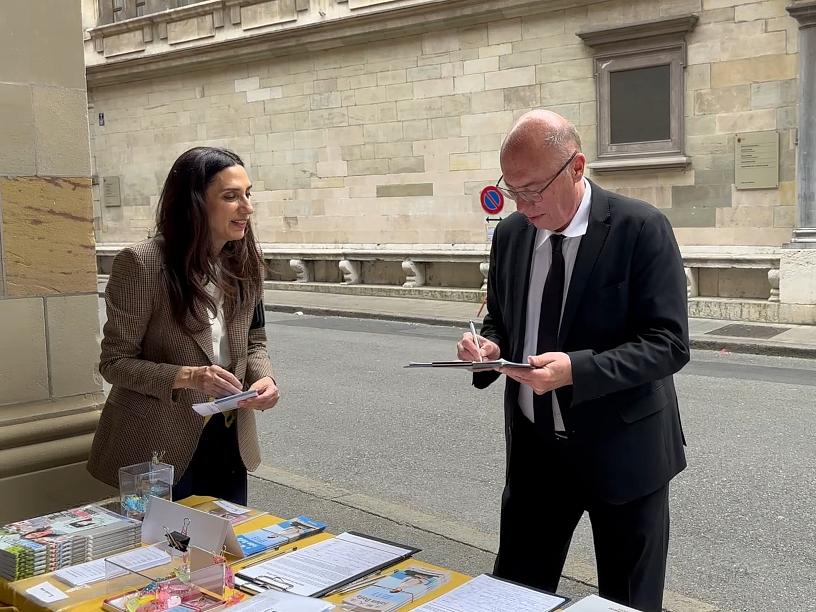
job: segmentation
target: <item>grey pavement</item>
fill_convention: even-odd
[[[283,312],[301,312],[305,314],[393,320],[439,325],[466,326],[469,320],[479,320],[478,313],[481,305],[471,302],[363,295],[350,295],[337,293],[293,290],[267,289],[265,293],[265,305],[268,310]],[[689,326],[692,348],[770,355],[811,358],[816,358],[816,326],[738,322],[710,319],[690,319]]]
[[[426,375],[400,367],[411,360],[451,359],[455,342],[479,305],[398,298],[346,298],[344,311],[331,296],[282,291],[266,294],[271,307],[294,311],[324,308],[343,316],[300,316],[279,312],[267,312],[268,347],[283,394],[279,406],[258,418],[264,463],[250,480],[250,503],[279,515],[311,514],[329,523],[331,530],[355,529],[421,546],[420,558],[472,575],[490,570],[497,544],[498,508],[504,471],[500,384],[478,392],[453,371]],[[816,570],[813,493],[816,488],[816,464],[812,441],[816,433],[816,360],[694,349],[691,361],[676,379],[688,442],[689,468],[671,484],[672,528],[665,607],[672,612],[751,611],[761,609],[805,610],[816,598]],[[576,533],[559,591],[574,598],[591,592],[596,581],[589,521],[583,520]],[[383,320],[381,300],[390,306],[385,318],[426,317],[436,325]],[[711,326],[730,322],[692,321],[692,325]],[[104,322],[104,306],[100,299],[100,322]],[[440,325],[448,316],[455,326]],[[362,319],[347,316],[359,310]]]
[[[266,313],[270,353],[283,396],[279,406],[258,418],[264,465],[253,479],[253,503],[285,515],[313,511],[336,528],[370,525],[375,534],[414,541],[424,549],[420,557],[471,574],[489,569],[496,546],[499,504],[504,473],[501,384],[479,392],[458,372],[422,372],[401,367],[408,362],[451,358],[462,328],[379,320],[270,313]],[[671,485],[672,529],[665,606],[674,612],[723,610],[751,612],[761,609],[805,610],[816,599],[812,492],[816,489],[816,469],[812,441],[816,431],[816,360],[694,350],[691,363],[676,377],[690,465]],[[559,591],[583,593],[596,582],[589,520],[583,519],[576,534]]]

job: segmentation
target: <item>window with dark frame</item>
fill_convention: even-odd
[[[595,70],[598,108],[597,161],[589,165],[599,170],[647,167],[681,167],[689,164],[683,148],[685,36],[696,24],[697,16],[690,15],[684,17],[663,19],[615,28],[578,33],[584,42],[595,49]]]
[[[116,22],[122,21],[126,19],[124,3],[124,0],[112,0],[113,9],[112,10],[113,17],[113,21]]]

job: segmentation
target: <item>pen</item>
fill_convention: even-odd
[[[479,344],[478,338],[475,327],[473,321],[469,321],[470,326],[470,330],[473,336],[474,341],[479,352],[479,361],[482,363],[483,359],[481,355],[481,348]]]

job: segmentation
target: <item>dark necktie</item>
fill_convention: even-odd
[[[539,323],[536,355],[556,350],[562,308],[565,280],[565,264],[562,249],[564,236],[559,234],[552,234],[549,239],[552,251],[551,264],[546,279],[542,295]],[[534,395],[534,418],[538,431],[551,434],[554,429],[552,411],[552,391],[541,395]]]

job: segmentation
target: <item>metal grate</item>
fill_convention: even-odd
[[[779,327],[743,324],[730,324],[723,327],[707,332],[705,334],[714,335],[759,339],[769,339],[791,329],[787,327]]]

